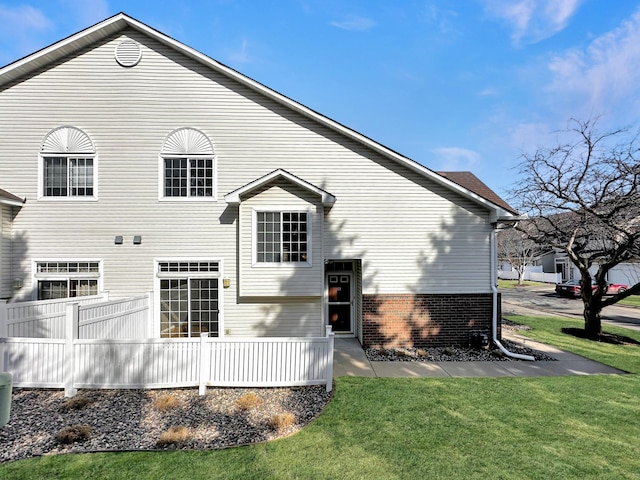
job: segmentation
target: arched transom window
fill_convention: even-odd
[[[78,198],[95,198],[96,194],[95,161],[95,149],[93,143],[87,134],[78,128],[71,126],[62,126],[51,131],[45,137],[40,152],[40,180],[39,196],[57,198],[71,197]]]
[[[161,188],[160,197],[166,199],[216,199],[215,158],[213,145],[207,136],[199,130],[185,127],[175,130],[166,137],[161,153]]]

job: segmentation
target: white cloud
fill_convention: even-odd
[[[572,115],[606,114],[610,112],[631,113],[637,118],[637,108],[640,103],[640,27],[640,10],[616,29],[593,40],[586,49],[572,49],[554,57],[547,66],[553,77],[546,90],[562,100],[564,107],[570,109],[581,109],[581,112],[573,112]]]
[[[39,10],[27,5],[22,5],[14,7],[9,7],[0,4],[0,40],[4,48],[0,48],[0,66],[5,64],[41,48],[43,43],[40,40],[41,35],[45,34],[53,28],[53,23]]]
[[[332,26],[346,30],[357,31],[365,31],[372,28],[377,24],[374,20],[367,17],[357,16],[352,15],[341,21],[332,21],[331,24]]]
[[[251,61],[248,50],[248,43],[247,39],[243,37],[241,41],[240,46],[234,50],[227,53],[226,57],[234,64],[245,64]]]
[[[477,92],[477,95],[481,97],[491,97],[498,96],[501,92],[496,88],[491,87],[487,87]]]
[[[15,7],[7,7],[0,4],[0,24],[2,24],[2,29],[0,29],[0,35],[8,37],[13,36],[18,33],[24,31],[44,31],[50,29],[52,24],[42,12],[28,5],[23,5]]]
[[[506,129],[507,134],[506,138],[509,138],[509,146],[513,151],[521,153],[528,153],[533,152],[549,144],[554,128],[544,123],[521,123]]]
[[[564,29],[573,15],[578,9],[583,0],[485,0],[485,10],[489,15],[505,21],[512,29],[511,37],[514,44],[518,45],[523,41],[530,43],[535,43],[550,37]]]
[[[473,170],[476,165],[480,163],[482,157],[477,152],[459,147],[442,147],[431,150],[436,156],[434,170],[441,171],[468,171]]]

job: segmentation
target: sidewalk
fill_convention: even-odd
[[[518,335],[503,335],[504,338],[543,352],[554,358],[558,361],[489,361],[467,362],[399,362],[369,361],[356,338],[336,338],[334,356],[334,376],[393,377],[521,377],[609,374],[621,374],[625,372],[543,344]]]

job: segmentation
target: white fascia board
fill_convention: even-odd
[[[25,201],[19,201],[3,198],[0,197],[0,204],[2,204],[10,206],[21,207],[24,205]]]
[[[224,196],[225,201],[229,204],[234,205],[238,205],[241,201],[240,197],[245,194],[253,190],[269,183],[278,178],[284,178],[290,182],[297,185],[306,190],[321,197],[323,205],[330,206],[334,204],[336,200],[334,196],[324,190],[317,187],[282,169],[278,169],[266,175],[253,181],[248,184],[233,191]]]

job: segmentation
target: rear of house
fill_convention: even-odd
[[[472,176],[440,175],[232,70],[121,13],[0,70],[0,297],[11,302],[106,293],[115,299],[153,292],[153,329],[155,337],[198,336],[202,331],[218,337],[321,336],[329,323],[335,332],[357,336],[363,344],[425,346],[467,343],[470,330],[490,330],[495,311],[495,247],[493,237],[497,223],[513,218],[515,212]]]

